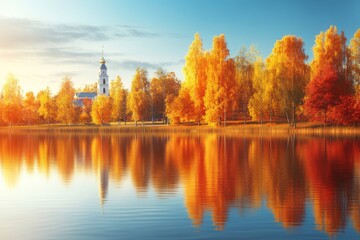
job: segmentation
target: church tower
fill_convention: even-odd
[[[100,67],[98,83],[98,90],[97,95],[104,95],[109,96],[109,81],[107,73],[107,68],[105,64],[106,62],[103,56],[103,52],[102,54],[102,58],[100,60]]]

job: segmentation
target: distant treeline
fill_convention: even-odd
[[[134,75],[130,91],[124,89],[120,76],[111,82],[110,97],[99,96],[93,101],[85,102],[83,107],[76,107],[73,103],[75,92],[71,78],[65,77],[58,93],[53,96],[48,88],[39,92],[36,96],[31,92],[26,93],[24,98],[17,80],[13,75],[9,75],[3,88],[0,100],[0,125],[51,123],[88,123],[103,124],[112,121],[139,121],[160,120],[174,123],[193,122],[214,125],[226,125],[226,120],[246,119],[250,118],[261,123],[267,121],[286,120],[294,127],[298,118],[334,124],[351,125],[360,123],[360,29],[358,29],[347,46],[344,33],[338,33],[337,28],[331,25],[328,30],[316,36],[312,60],[308,65],[302,38],[290,35],[285,36],[274,44],[271,54],[264,60],[253,46],[248,49],[243,47],[235,57],[231,58],[224,35],[214,36],[212,50],[204,51],[199,33],[195,35],[194,41],[190,45],[183,69],[185,79],[181,83],[173,73],[159,69],[150,81],[146,69],[138,68]],[[78,90],[87,91],[96,91],[96,83]]]

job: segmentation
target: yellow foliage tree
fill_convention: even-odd
[[[265,96],[266,86],[267,83],[266,80],[265,66],[263,62],[262,58],[258,57],[254,64],[254,74],[252,83],[253,85],[254,93],[251,97],[249,101],[249,105],[248,105],[250,116],[251,116],[253,120],[257,120],[261,122],[262,125],[264,119],[264,115],[266,111],[266,107],[267,105]]]
[[[138,68],[134,76],[132,81],[131,90],[129,94],[129,102],[128,100],[129,109],[132,113],[132,117],[136,124],[140,120],[143,122],[148,116],[150,105],[149,80],[148,82],[147,71],[144,69]]]
[[[254,46],[251,46],[249,50],[245,47],[242,48],[239,53],[234,59],[236,67],[236,77],[238,88],[238,97],[239,101],[238,104],[242,111],[243,115],[244,125],[246,122],[246,114],[248,110],[248,106],[250,99],[254,92],[253,86],[254,70],[254,66],[256,59],[259,55],[259,53]]]
[[[185,58],[185,65],[183,69],[185,80],[185,84],[188,88],[191,99],[194,103],[194,110],[193,114],[194,116],[194,120],[199,123],[203,118],[205,114],[205,110],[204,99],[206,87],[206,82],[207,78],[206,73],[207,64],[205,55],[202,46],[202,41],[199,34],[197,32],[194,37],[194,40],[190,46],[187,56]]]
[[[111,116],[113,121],[118,121],[120,125],[121,119],[125,117],[123,115],[124,111],[124,105],[125,97],[123,84],[121,79],[118,75],[115,80],[111,81],[110,91],[110,95],[113,100],[113,106]]]
[[[33,92],[27,92],[25,95],[25,100],[24,98],[23,104],[24,110],[23,108],[24,119],[27,124],[33,124],[37,122],[38,118],[38,110],[39,106],[38,102],[37,102]]]
[[[310,65],[311,67],[311,78],[317,75],[325,65],[329,65],[335,68],[338,74],[344,76],[346,72],[344,66],[347,66],[348,51],[346,45],[346,38],[343,31],[340,35],[339,33],[338,35],[336,26],[331,26],[325,33],[321,32],[317,35],[315,40],[315,44],[313,48],[313,53],[314,57]]]
[[[46,89],[39,92],[37,96],[37,100],[40,106],[39,107],[38,112],[41,117],[49,124],[55,120],[56,116],[56,110],[57,112],[56,106],[56,102],[54,98],[52,96],[49,87],[46,88]]]
[[[11,125],[19,123],[22,119],[21,120],[22,114],[21,115],[22,109],[22,102],[21,89],[15,76],[11,74],[9,74],[3,87],[2,92],[3,99],[2,100],[3,109],[2,113],[2,117],[3,121],[11,126]]]
[[[355,33],[352,39],[351,40],[349,48],[350,49],[351,57],[352,76],[354,83],[356,83],[358,86],[360,83],[360,27]]]
[[[235,64],[233,59],[229,58],[229,51],[225,39],[224,34],[214,37],[213,42],[213,47],[207,58],[207,84],[204,99],[204,103],[206,110],[205,120],[212,125],[216,124],[220,126],[222,117],[225,126],[227,117],[232,113],[236,106],[236,96],[237,84],[235,76]]]
[[[75,119],[75,109],[73,101],[74,101],[75,90],[73,86],[73,84],[70,78],[69,77],[65,77],[62,82],[61,87],[56,97],[57,115],[57,119],[59,122],[68,124],[70,127],[70,124],[74,123]]]
[[[307,59],[304,49],[304,44],[302,39],[295,36],[285,36],[280,40],[278,40],[275,44],[271,54],[267,59],[267,68],[272,74],[272,80],[276,88],[272,89],[276,97],[277,103],[280,108],[281,112],[285,113],[288,118],[290,113],[292,113],[292,122],[293,126],[296,126],[296,111],[302,100],[305,94],[305,87],[308,81],[307,66],[305,62]]]
[[[174,72],[167,73],[163,69],[159,68],[152,79],[150,83],[150,90],[151,100],[152,105],[151,107],[152,117],[153,121],[155,119],[153,118],[162,119],[164,123],[166,120],[166,102],[171,102],[178,94],[180,86],[180,81],[176,77]]]
[[[92,106],[91,115],[92,119],[95,124],[102,125],[110,122],[112,109],[112,99],[109,97],[105,95],[100,95],[95,98],[95,99]]]

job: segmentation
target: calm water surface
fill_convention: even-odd
[[[102,135],[48,134],[0,134],[0,239],[194,239],[325,239],[329,238],[346,239],[360,239],[360,139],[356,137],[312,137],[280,135],[272,136],[227,136],[209,133],[197,135],[156,135],[136,134],[132,135],[106,134]]]

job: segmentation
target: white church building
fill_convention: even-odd
[[[100,67],[98,75],[97,90],[97,92],[77,92],[75,93],[75,97],[74,104],[79,107],[81,107],[84,105],[84,101],[89,101],[89,100],[93,101],[98,95],[104,95],[109,96],[109,77],[107,74],[106,60],[104,58],[102,53],[102,57],[100,60]]]

